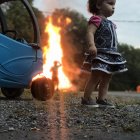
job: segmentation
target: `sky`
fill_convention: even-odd
[[[118,41],[121,43],[126,43],[126,44],[134,46],[136,48],[140,48],[140,7],[139,0],[116,0],[116,5],[115,12],[113,16],[108,19],[112,20],[117,26],[117,30]],[[88,19],[89,19],[91,15],[87,10],[87,0],[34,0],[34,6],[38,8],[39,10],[44,11],[51,13],[52,12],[57,8],[68,8],[72,10],[75,10],[83,15]]]

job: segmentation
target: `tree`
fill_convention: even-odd
[[[24,5],[19,1],[12,1],[5,4],[5,10],[4,10],[8,25],[8,29],[12,30],[16,30],[18,33],[18,37],[25,37],[23,38],[27,40],[25,41],[29,41],[32,42],[33,40],[33,34],[32,36],[33,31],[32,24],[31,25],[31,20],[26,10],[25,9]],[[30,3],[33,8],[34,11],[39,23],[39,25],[42,25],[42,26],[39,27],[43,27],[43,26],[44,21],[43,23],[44,18],[43,14],[38,9],[33,7],[33,0],[29,0]],[[41,28],[41,31],[45,29]]]
[[[66,17],[69,17],[72,21],[72,23],[67,26],[63,26],[61,33],[62,40],[61,40],[64,53],[64,59],[65,59],[67,63],[63,63],[68,67],[72,67],[73,70],[75,65],[80,68],[82,64],[84,57],[84,53],[87,47],[86,39],[86,35],[87,21],[85,17],[79,13],[75,11],[68,9],[56,9],[52,14],[54,24],[58,25],[57,20],[60,17],[62,22]],[[127,72],[114,75],[113,76],[110,86],[110,90],[135,90],[136,86],[140,84],[140,72],[139,74],[140,68],[140,64],[137,62],[140,62],[140,49],[136,49],[132,46],[125,44],[119,44],[118,49],[119,47],[119,50],[127,61],[127,66],[128,70]],[[84,87],[85,82],[86,78],[81,78],[81,74],[77,76],[77,73],[73,72],[74,71],[70,69],[65,71],[67,72],[65,73],[72,73],[72,74],[74,78],[70,80],[74,81],[79,87],[79,80],[81,84],[81,88]]]
[[[52,18],[53,24],[61,27],[61,43],[63,51],[63,67],[66,75],[68,75],[70,80],[75,84],[82,83],[82,81],[78,83],[80,75],[80,68],[83,62],[83,58],[84,51],[87,45],[86,44],[86,28],[87,22],[85,17],[76,11],[68,9],[55,9],[51,16]],[[66,19],[72,20],[70,24],[66,24]],[[47,39],[48,35],[44,35],[46,39]],[[47,17],[46,20],[47,21],[49,17]]]
[[[111,90],[136,90],[137,85],[140,85],[140,62],[139,64],[140,60],[140,49],[136,48],[135,48],[132,46],[125,44],[119,44],[119,49],[121,53],[122,51],[123,56],[126,58],[127,62],[126,64],[127,64],[128,71],[124,73],[118,74],[113,76],[110,87]]]
[[[85,79],[81,79],[81,75],[77,75],[77,73],[75,73],[75,66],[80,69],[81,66],[84,58],[84,53],[87,47],[86,39],[87,21],[85,17],[76,11],[68,9],[55,9],[55,10],[52,14],[54,24],[58,25],[59,23],[57,22],[58,18],[61,18],[61,26],[63,27],[61,33],[62,40],[61,41],[64,53],[64,65],[68,66],[71,68],[65,70],[67,74],[71,73],[72,76],[71,81],[75,82],[79,87],[79,83],[85,83]],[[120,51],[126,59],[127,61],[127,66],[128,70],[127,72],[118,74],[113,76],[110,86],[110,90],[135,90],[136,86],[140,84],[140,63],[139,65],[140,59],[140,49],[137,49],[132,46],[125,44],[119,44],[119,49]],[[32,31],[30,19],[27,15],[23,6],[21,3],[17,2],[10,2],[12,3],[6,5],[5,15],[7,16],[9,28],[14,29],[18,31],[21,31],[20,34],[25,36],[27,40],[32,40],[32,35],[31,33]],[[37,17],[39,24],[41,28],[41,35],[42,43],[43,39],[48,40],[48,36],[43,34],[44,30],[45,21],[48,17],[45,18],[41,12],[37,9],[33,7],[35,13]],[[69,25],[65,26],[63,26],[64,22],[67,17],[71,19],[72,21]],[[30,4],[33,6],[33,0],[29,0]],[[85,86],[82,84],[81,87]],[[44,45],[43,43],[41,44]]]
[[[61,17],[61,19],[63,19],[70,18],[72,22],[67,27],[66,25],[64,29],[63,27],[61,34],[62,38],[63,51],[64,50],[66,56],[69,56],[69,58],[72,57],[68,55],[72,55],[74,59],[72,60],[77,63],[78,66],[81,66],[83,61],[83,55],[87,45],[86,44],[86,33],[87,21],[85,17],[81,14],[76,11],[68,9],[57,9],[53,12],[52,16],[54,20],[55,25],[56,24],[56,20]],[[69,49],[74,50],[73,53],[75,54],[67,53],[66,54],[68,48],[71,48]]]

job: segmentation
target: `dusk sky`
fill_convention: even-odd
[[[137,48],[139,47],[140,49],[140,7],[139,0],[117,0],[115,14],[109,19],[112,20],[117,26],[117,30],[118,38],[119,42],[124,43],[126,43],[133,46]],[[35,0],[35,1],[34,5],[42,11],[50,12],[50,13],[54,11],[55,8],[68,8],[72,10],[75,10],[82,14],[88,19],[88,18],[92,15],[88,13],[87,8],[87,0],[69,0],[71,1],[65,0]],[[137,22],[134,22],[135,21]]]

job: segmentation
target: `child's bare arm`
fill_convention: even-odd
[[[60,62],[58,66],[60,67],[62,64]]]
[[[97,52],[97,51],[94,40],[94,35],[97,29],[97,28],[94,24],[90,24],[88,27],[87,32],[87,39],[89,47],[89,51],[94,55],[96,56]]]
[[[62,65],[58,60],[57,62],[57,66],[60,67]]]

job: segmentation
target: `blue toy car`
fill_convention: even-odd
[[[44,101],[49,99],[53,96],[54,90],[53,84],[51,80],[43,76],[42,77],[35,80],[33,80],[33,76],[34,77],[38,74],[42,73],[43,69],[43,64],[42,51],[40,47],[40,35],[38,23],[34,13],[28,1],[26,0],[16,0],[19,2],[19,1],[24,5],[28,12],[32,22],[34,34],[33,32],[34,40],[32,43],[27,41],[23,38],[19,38],[18,36],[18,32],[15,30],[8,29],[8,28],[4,13],[2,8],[0,7],[0,85],[2,93],[8,98],[12,98],[11,99],[19,97],[23,92],[25,87],[26,88],[31,88],[31,92],[34,98]],[[2,5],[6,2],[13,1],[11,0],[0,0],[0,6]],[[10,36],[8,35],[11,34]]]

